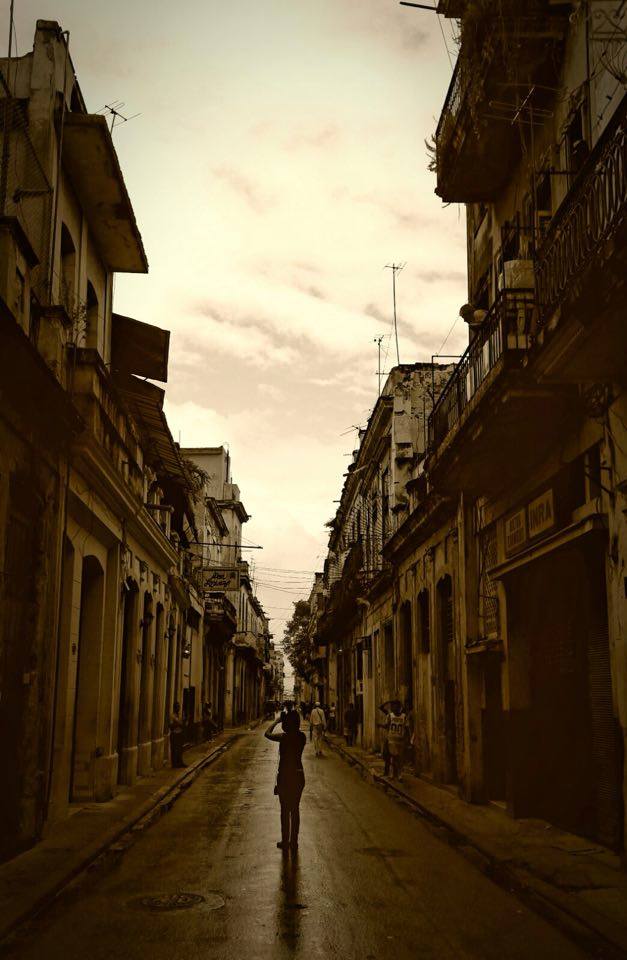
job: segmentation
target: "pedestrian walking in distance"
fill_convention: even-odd
[[[300,729],[300,714],[295,710],[290,710],[283,719],[275,720],[265,733],[265,738],[279,743],[279,764],[275,792],[279,797],[281,809],[281,841],[276,844],[286,854],[290,849],[293,854],[297,853],[300,822],[300,801],[305,783],[302,755],[306,742],[306,736]],[[274,733],[275,729],[280,722],[283,733]]]
[[[323,738],[326,727],[326,717],[324,711],[321,707],[319,702],[317,701],[310,715],[310,735],[313,742],[316,757],[322,756],[322,746]]]
[[[180,768],[186,766],[183,757],[183,746],[184,726],[183,721],[180,715],[180,706],[179,702],[175,702],[169,724],[170,732],[170,743],[171,763],[172,767]]]
[[[379,723],[378,726],[383,730],[382,755],[384,762],[384,776],[389,776],[390,770],[390,757],[388,735],[388,727],[389,715],[391,707],[391,701],[386,701],[378,708],[385,716],[385,720],[383,723]]]
[[[390,759],[392,777],[401,781],[403,761],[408,737],[408,723],[407,716],[399,700],[394,700],[391,705],[391,709],[387,718],[388,748]]]
[[[352,746],[354,745],[357,723],[357,714],[353,703],[351,702],[345,711],[344,718],[344,732],[347,745]]]
[[[328,726],[331,733],[336,733],[336,714],[337,716],[336,705],[334,701],[329,708],[329,717]]]

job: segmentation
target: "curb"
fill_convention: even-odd
[[[435,829],[437,836],[454,848],[469,862],[500,887],[515,895],[528,906],[559,929],[585,951],[589,957],[601,960],[627,960],[627,951],[621,945],[610,939],[585,919],[572,911],[567,903],[560,902],[560,898],[546,882],[532,874],[519,872],[468,837],[460,833],[456,828],[419,802],[395,783],[377,773],[360,758],[352,754],[340,744],[327,739],[327,744],[352,766],[358,766],[362,775],[371,783],[393,793],[417,815]]]
[[[163,814],[167,813],[203,770],[212,764],[227,751],[241,732],[233,732],[225,741],[185,769],[176,780],[162,786],[130,816],[119,823],[86,851],[80,862],[70,869],[66,875],[18,916],[0,929],[0,945],[23,925],[35,919],[42,913],[79,877],[87,871],[94,870],[110,851],[121,853],[130,845],[122,843],[125,836],[134,834],[144,830],[158,820]]]

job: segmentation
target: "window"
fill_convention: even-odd
[[[491,303],[491,277],[492,269],[490,264],[479,278],[476,284],[472,300],[473,306],[478,310],[489,310]],[[503,253],[503,259],[506,259],[505,253]]]
[[[75,305],[76,261],[76,249],[69,230],[63,223],[61,227],[60,298],[61,302],[70,317],[73,316]]]
[[[384,652],[385,674],[385,680],[387,692],[392,694],[395,686],[395,670],[394,639],[393,626],[392,621],[388,621],[384,626]]]
[[[423,589],[418,595],[418,608],[419,634],[420,652],[424,654],[429,654],[431,646],[430,643],[430,611],[429,594],[427,589]]]
[[[383,471],[381,483],[382,487],[382,544],[386,542],[389,530],[389,472],[387,468]]]
[[[87,347],[93,348],[97,348],[98,342],[98,330],[99,304],[96,292],[92,284],[88,280],[87,287],[86,314],[85,321],[85,342]]]
[[[16,279],[15,290],[14,311],[17,322],[23,321],[24,317],[25,299],[25,279],[19,268],[16,267]]]
[[[589,147],[585,136],[584,105],[582,102],[576,109],[572,115],[566,131],[565,144],[567,168],[570,182],[575,178],[583,166],[589,154]]]
[[[413,704],[413,645],[412,614],[411,603],[405,600],[401,606],[400,626],[401,624],[401,642],[402,646],[400,651],[402,660],[401,672],[401,682],[405,688],[405,696],[406,700],[410,705]]]
[[[479,542],[480,550],[479,606],[480,618],[480,633],[482,638],[496,638],[498,634],[498,596],[496,583],[492,580],[488,572],[497,562],[497,549],[496,528],[494,524],[482,531]]]

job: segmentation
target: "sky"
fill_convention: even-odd
[[[254,563],[257,588],[279,642],[294,599],[308,594],[314,570],[322,568],[328,537],[324,523],[334,514],[359,424],[364,426],[377,396],[377,337],[381,336],[386,370],[397,360],[392,330],[391,262],[407,264],[397,279],[400,362],[429,361],[446,339],[446,353],[461,354],[468,334],[456,314],[466,299],[464,211],[436,198],[425,143],[434,131],[450,78],[455,51],[450,24],[430,12],[401,6],[392,0],[129,0],[15,0],[18,53],[30,50],[36,18],[57,19],[69,32],[72,59],[90,112],[121,101],[120,111],[132,119],[115,127],[113,136],[149,260],[148,276],[117,275],[114,309],[172,331],[166,410],[173,436],[185,446],[228,444],[235,480],[251,518],[244,530],[247,542],[264,548],[243,552]],[[4,43],[9,2],[4,0],[1,10]]]

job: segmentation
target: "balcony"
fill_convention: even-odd
[[[564,11],[539,0],[523,4],[518,0],[504,0],[499,17],[485,12],[464,15],[462,19],[462,44],[435,134],[437,183],[436,192],[445,202],[475,202],[490,201],[504,184],[520,151],[519,115],[525,123],[530,110],[546,110],[547,90],[555,83],[563,40],[568,21],[568,4],[561,5]],[[505,82],[511,76],[516,76],[516,85]]]
[[[566,380],[612,379],[624,370],[624,313],[625,247],[627,239],[627,138],[626,134],[627,100],[626,95],[598,141],[555,215],[539,252],[536,273],[539,309],[539,346],[547,356],[542,361],[547,377]]]
[[[430,450],[427,468],[439,492],[450,493],[462,488],[486,492],[499,487],[510,472],[517,474],[521,456],[531,457],[533,449],[547,430],[553,430],[562,409],[559,393],[548,388],[538,389],[523,369],[536,316],[534,293],[528,289],[503,289],[486,315],[480,331],[476,334],[443,390],[429,419]]]
[[[143,500],[144,472],[144,462],[137,429],[117,395],[117,390],[101,358],[95,350],[83,348],[72,348],[70,363],[72,364],[72,388],[74,403],[86,426],[81,443],[91,453],[91,461],[98,462],[100,472],[109,474],[113,470],[120,482],[126,486],[135,498]]]
[[[232,635],[236,631],[237,625],[237,613],[235,607],[225,595],[218,592],[210,592],[205,594],[205,619],[215,629]]]

